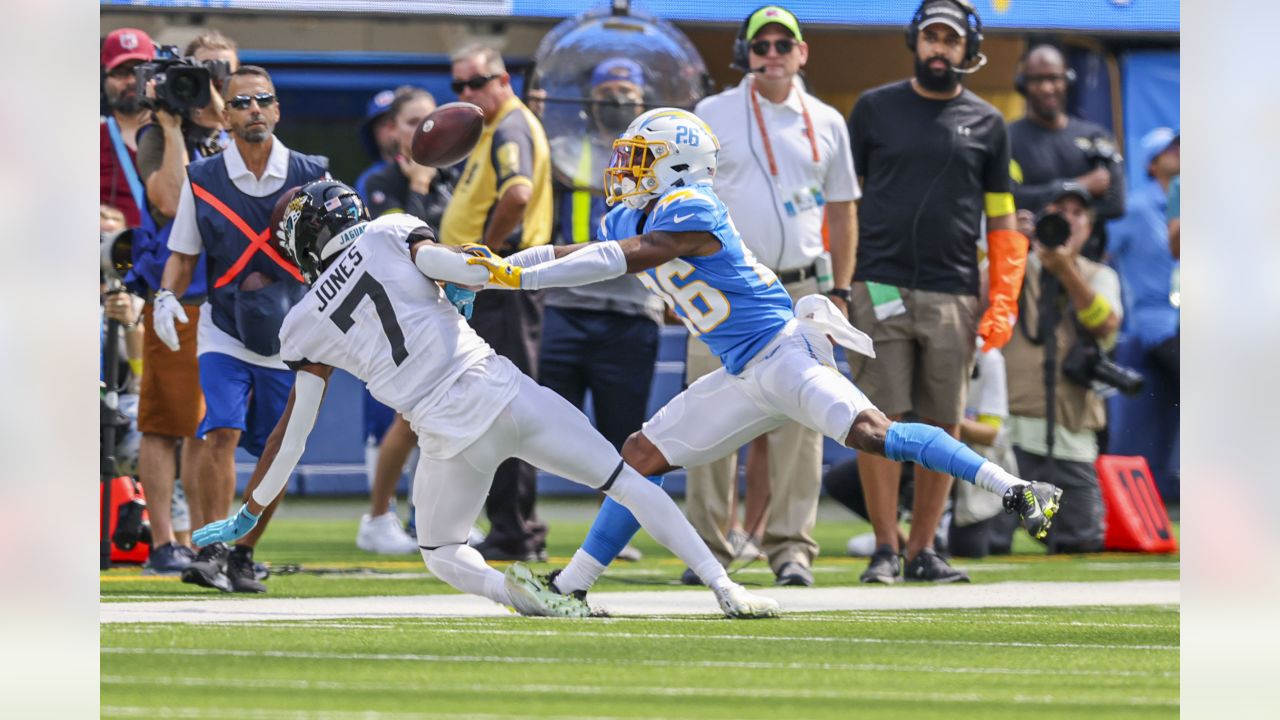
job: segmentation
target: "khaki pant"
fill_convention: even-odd
[[[774,572],[787,562],[797,562],[808,568],[820,549],[811,534],[815,522],[821,483],[822,435],[795,422],[789,422],[768,434],[770,491],[771,495],[762,547]],[[688,519],[719,561],[728,568],[734,555],[726,535],[733,522],[729,512],[737,479],[737,452],[714,462],[687,469],[686,503],[685,510]],[[701,340],[689,338],[685,380],[689,384],[719,368],[721,364]],[[786,286],[793,299],[817,292],[816,279],[809,279]]]

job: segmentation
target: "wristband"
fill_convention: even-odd
[[[1112,311],[1111,307],[1107,299],[1100,293],[1095,293],[1093,300],[1088,307],[1076,311],[1076,315],[1081,324],[1090,329],[1097,328],[1106,322]]]
[[[833,288],[826,293],[826,295],[838,298],[845,302],[847,304],[851,304],[852,294],[851,287],[842,287],[840,288]]]

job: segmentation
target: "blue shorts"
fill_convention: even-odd
[[[233,428],[242,431],[239,445],[255,456],[261,456],[267,440],[285,410],[295,379],[295,372],[285,369],[274,369],[251,364],[222,353],[210,352],[199,355],[200,379],[206,402],[206,414],[198,429],[198,436],[202,438],[212,429]]]

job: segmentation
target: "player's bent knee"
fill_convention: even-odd
[[[846,438],[845,445],[856,450],[880,455],[884,454],[885,438],[892,421],[878,409],[871,408],[861,412],[855,419]]]
[[[625,442],[622,449],[622,457],[626,463],[641,474],[646,476],[661,474],[673,469],[661,452],[640,430],[631,434]]]

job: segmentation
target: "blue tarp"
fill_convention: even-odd
[[[1142,136],[1154,128],[1165,126],[1178,130],[1180,126],[1180,56],[1176,50],[1126,52],[1120,57],[1121,85],[1123,90],[1124,142],[1128,162],[1127,181],[1129,189],[1138,188],[1149,182],[1145,169],[1137,156],[1138,143]]]

